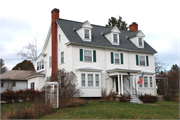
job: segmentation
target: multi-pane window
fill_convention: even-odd
[[[99,87],[99,74],[96,74],[95,77],[96,83],[96,87]]]
[[[59,43],[61,40],[61,35],[59,35]]]
[[[13,88],[14,87],[16,86],[16,82],[14,80],[12,83]]]
[[[61,52],[61,63],[64,63],[64,52]]]
[[[148,77],[150,78],[150,87],[153,87],[153,84],[152,77]]]
[[[142,46],[142,38],[139,38],[139,46]]]
[[[52,65],[52,57],[49,57],[49,66],[51,69]]]
[[[88,86],[91,87],[93,86],[93,74],[88,74]]]
[[[148,77],[144,77],[144,87],[148,87]]]
[[[88,38],[89,40],[89,30],[87,29],[85,29],[85,38]]]
[[[92,62],[92,51],[90,50],[84,50],[84,61]]]
[[[119,64],[120,63],[119,54],[120,53],[115,53],[115,64]]]
[[[142,84],[139,84],[139,87],[142,87]],[[139,80],[141,77],[142,76],[139,76]]]
[[[141,66],[145,66],[145,56],[140,56],[140,64]]]
[[[34,82],[32,82],[30,88],[33,89],[34,89]]]
[[[82,86],[85,86],[85,74],[81,74]]]
[[[4,87],[4,82],[1,81],[1,87]]]
[[[44,69],[44,60],[41,61],[42,65],[42,69]]]
[[[117,34],[113,34],[113,42],[117,43],[118,41]]]
[[[44,68],[44,60],[40,60],[42,61],[37,62],[37,70],[45,69]]]
[[[37,62],[37,70],[39,70],[39,62]]]

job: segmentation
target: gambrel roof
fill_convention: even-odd
[[[90,42],[83,41],[77,33],[75,29],[80,27],[85,23],[81,22],[74,21],[62,19],[60,18],[61,19],[56,19],[56,22],[60,27],[68,39],[71,45],[72,44],[76,44],[85,45],[101,47],[105,47],[117,49],[123,49],[133,51],[146,52],[153,53],[157,53],[145,40],[144,43],[144,48],[139,48],[132,43],[129,39],[129,38],[133,36],[134,38],[138,32],[139,31],[135,32],[122,30],[119,31],[122,33],[119,33],[120,43],[119,45],[112,45],[108,40],[102,33],[107,33],[111,31],[112,29],[112,27],[108,27],[96,25],[91,24],[92,28],[92,41]]]

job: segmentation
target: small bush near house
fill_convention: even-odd
[[[106,89],[103,89],[102,87],[101,92],[101,97],[102,95],[101,99],[103,100],[100,100],[105,102],[108,101],[115,101],[113,100],[117,97],[118,93],[115,93],[112,89],[108,94],[107,96],[106,92]]]
[[[140,94],[139,99],[143,101],[142,102],[146,103],[155,102],[157,101],[157,97],[152,95],[144,94],[146,95],[141,95]]]
[[[83,99],[76,98],[72,98],[68,101],[67,106],[68,107],[75,107],[82,106],[88,102]]]
[[[125,95],[120,94],[120,98],[119,96],[120,100],[120,102],[130,102],[131,98],[132,100],[131,95],[127,95],[123,94]]]

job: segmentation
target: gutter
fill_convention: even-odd
[[[127,49],[121,48],[107,47],[103,46],[89,45],[78,43],[68,42],[64,44],[68,46],[71,45],[80,45],[92,47],[102,48],[106,49],[104,48],[109,49],[120,50],[134,52],[147,53],[156,54],[153,52],[142,51]]]

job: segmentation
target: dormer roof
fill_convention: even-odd
[[[138,36],[140,36],[145,37],[144,33],[140,30],[139,31],[133,32],[132,32],[126,36],[128,37],[126,38],[132,38]]]
[[[72,30],[75,28],[78,29],[76,28],[82,27],[83,24],[87,22],[81,23],[83,22],[80,22],[74,21],[62,19],[57,19],[56,21],[57,23],[61,28],[64,33],[68,39],[69,40],[69,44],[73,44],[84,45],[98,47],[106,47],[114,49],[120,49],[136,51],[142,52],[157,53],[148,43],[144,41],[144,48],[139,48],[130,41],[127,36],[138,35],[136,34],[140,31],[134,32],[130,31],[120,30],[120,32],[119,34],[121,42],[120,45],[116,45],[116,46],[111,44],[109,40],[103,35],[102,36],[102,31],[104,35],[105,34],[109,32],[113,29],[112,27],[108,27],[96,25],[91,24],[92,28],[93,26],[92,33],[92,41],[90,42],[83,41],[79,35],[78,35],[76,31]]]

